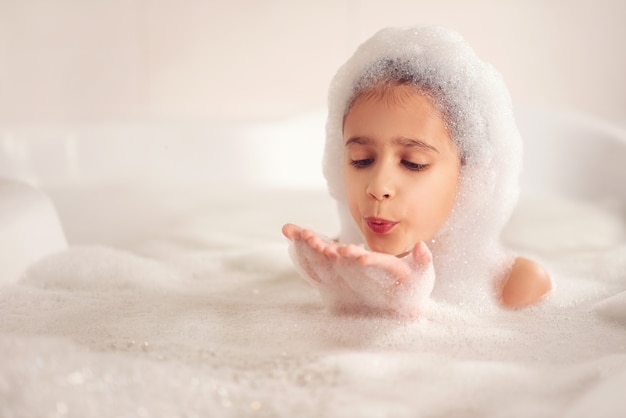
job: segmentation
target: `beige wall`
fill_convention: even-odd
[[[339,66],[364,39],[383,26],[422,23],[442,24],[459,30],[482,56],[502,72],[516,103],[583,112],[626,127],[626,3],[622,0],[481,0],[474,1],[346,0],[287,1],[237,0],[225,1],[191,0],[0,0],[0,123],[34,123],[149,119],[276,118],[323,109],[329,80]]]

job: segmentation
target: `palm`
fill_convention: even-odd
[[[387,254],[372,252],[356,245],[342,245],[322,238],[312,231],[289,224],[283,228],[284,235],[292,241],[291,254],[294,261],[301,270],[305,279],[318,289],[327,307],[333,311],[347,313],[365,313],[389,315],[403,317],[414,317],[420,314],[433,287],[435,278],[432,263],[432,255],[424,243],[417,243],[408,256],[400,258]]]

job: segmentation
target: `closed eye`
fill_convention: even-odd
[[[374,159],[372,158],[367,158],[369,159],[351,160],[350,164],[355,167],[358,168],[364,168],[370,165],[374,162]]]
[[[407,160],[402,160],[401,163],[408,169],[414,171],[420,171],[424,170],[428,168],[428,164],[419,164],[411,162]]]

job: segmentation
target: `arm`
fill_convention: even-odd
[[[526,306],[537,302],[552,289],[552,283],[546,270],[536,262],[519,256],[514,263],[508,277],[505,281],[501,295],[501,300],[503,305],[511,308],[517,308]]]

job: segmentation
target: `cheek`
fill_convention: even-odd
[[[458,175],[453,172],[433,172],[429,174],[429,178],[424,180],[419,187],[413,187],[410,199],[411,212],[416,215],[420,223],[424,223],[433,228],[437,229],[446,221],[450,214],[455,202],[458,180]]]
[[[455,198],[458,185],[458,173],[449,171],[444,174],[440,178],[435,187],[439,190],[439,195],[441,202],[445,205],[449,205],[453,202]]]
[[[346,201],[350,213],[353,219],[358,223],[361,216],[361,206],[363,202],[364,191],[363,191],[362,178],[353,172],[350,174],[344,174],[344,181]]]
[[[359,178],[353,174],[344,174],[344,183],[346,196],[348,201],[351,205],[357,201],[360,194],[361,187],[360,183]]]
[[[445,181],[440,182],[438,186],[439,192],[439,210],[441,213],[444,221],[448,218],[453,208],[456,198],[459,180],[459,173],[458,168],[455,170],[450,170],[445,177]]]
[[[351,166],[346,166],[348,167],[344,167],[343,178],[345,189],[347,194],[355,194],[358,189],[362,187],[365,179],[364,178],[363,171],[358,170]]]

